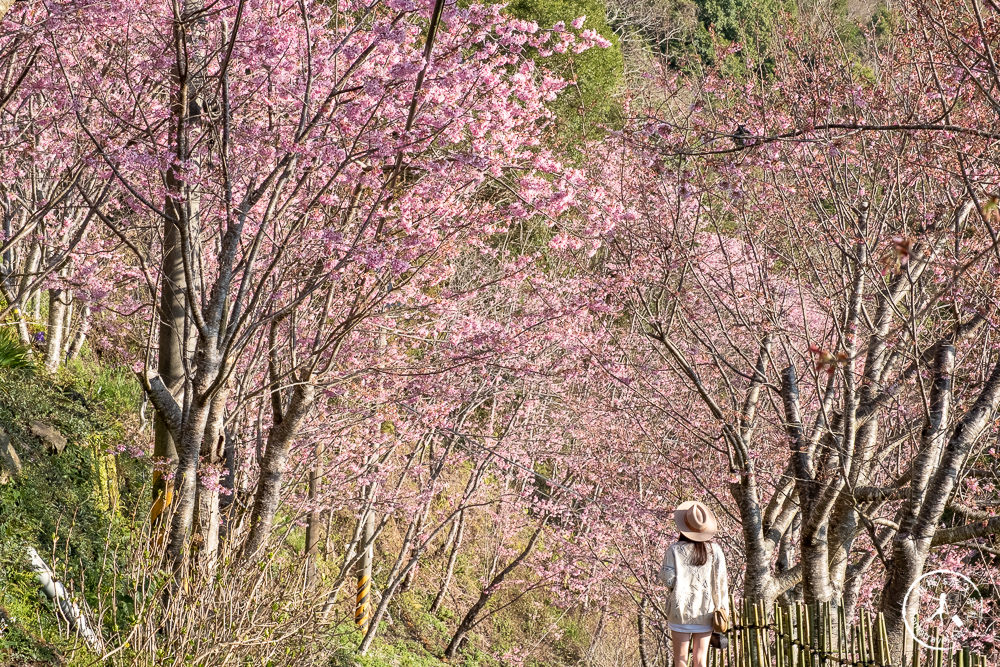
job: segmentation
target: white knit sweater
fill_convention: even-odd
[[[684,542],[676,542],[667,549],[658,577],[670,590],[666,606],[667,619],[670,623],[690,625],[711,625],[713,612],[718,608],[729,609],[729,591],[725,558],[721,547],[713,542],[709,544],[711,548],[706,565],[697,566],[692,563],[695,544]]]

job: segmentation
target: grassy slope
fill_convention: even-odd
[[[0,632],[0,665],[92,665],[95,658],[61,630],[50,603],[41,595],[25,554],[28,546],[36,548],[78,600],[80,591],[91,608],[115,609],[105,614],[104,636],[129,625],[133,603],[127,585],[114,582],[115,558],[130,551],[128,541],[140,532],[148,510],[149,459],[107,452],[148,438],[137,433],[138,388],[127,372],[114,371],[91,364],[78,364],[54,380],[36,371],[0,370],[0,428],[9,434],[24,466],[21,475],[0,488],[0,618],[11,619]],[[396,596],[390,608],[394,623],[385,625],[369,655],[358,659],[353,653],[361,636],[351,628],[338,638],[339,647],[329,653],[329,665],[376,667],[432,667],[446,664],[439,659],[459,618],[478,592],[483,558],[475,546],[487,526],[469,522],[467,546],[457,566],[449,601],[436,616],[427,612],[439,581],[440,558],[425,565],[414,589]],[[469,639],[460,664],[470,667],[501,666],[496,657],[517,646],[538,644],[525,665],[577,664],[587,643],[586,619],[564,615],[534,596],[483,623]],[[32,419],[52,423],[68,438],[65,452],[53,455],[28,429]],[[376,587],[395,555],[396,541],[389,530],[380,545],[375,574]],[[294,545],[303,536],[292,533],[287,546],[289,554],[301,553]],[[560,628],[540,644],[536,639],[555,622]],[[350,534],[349,517],[333,528],[339,534]],[[339,563],[336,557],[320,567],[329,576]]]
[[[137,507],[139,489],[145,481],[145,468],[122,456],[123,475],[116,470],[116,458],[106,452],[126,438],[126,423],[134,413],[137,396],[135,384],[122,374],[78,366],[75,372],[53,381],[34,371],[0,370],[0,426],[9,436],[23,463],[22,475],[0,488],[0,605],[11,620],[0,637],[0,664],[28,664],[32,661],[61,662],[80,653],[72,641],[61,638],[54,613],[39,591],[28,565],[26,549],[33,546],[67,583],[100,581],[106,553],[126,537],[125,523],[117,512],[109,512],[110,505]],[[56,426],[69,441],[66,450],[57,456],[28,430],[31,420],[40,420]],[[93,596],[100,587],[87,585],[87,604],[98,602]],[[128,599],[118,599],[120,614],[127,614]]]

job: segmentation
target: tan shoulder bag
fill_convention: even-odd
[[[714,633],[726,633],[730,628],[731,623],[728,611],[724,607],[719,600],[719,591],[717,590],[715,573],[717,572],[715,560],[716,556],[714,543],[712,546],[713,566],[712,579],[711,583],[713,599],[715,607],[712,616],[712,628]]]

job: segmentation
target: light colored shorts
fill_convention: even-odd
[[[712,632],[712,627],[708,625],[686,624],[668,623],[668,627],[672,631],[680,633],[701,634]]]

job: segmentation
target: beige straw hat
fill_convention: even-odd
[[[674,519],[681,534],[694,541],[707,541],[713,538],[718,532],[718,525],[716,517],[706,505],[698,501],[687,501],[678,506],[674,513]]]

